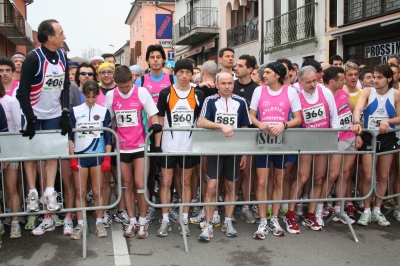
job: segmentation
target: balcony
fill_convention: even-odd
[[[266,25],[265,42],[264,47],[266,47],[264,52],[266,54],[314,42],[317,42],[315,31],[315,25],[316,21],[315,16],[315,11],[317,4],[316,2],[312,2],[303,6],[266,21]]]
[[[383,16],[398,12],[400,12],[400,1],[396,0],[344,0],[344,24],[346,25],[355,23],[367,20],[374,18]]]
[[[26,21],[22,15],[16,7],[8,1],[4,1],[6,2],[0,3],[0,34],[4,36],[16,45],[20,45],[29,46],[33,45],[32,33],[32,29]]]
[[[174,36],[174,40],[177,45],[193,45],[200,42],[205,41],[217,35],[219,31],[218,22],[218,8],[214,7],[197,7],[192,10],[187,14],[178,21],[180,22],[175,25]]]
[[[227,46],[229,47],[233,47],[248,43],[252,41],[258,40],[259,29],[258,28],[258,21],[259,21],[258,17],[251,20],[227,30]]]

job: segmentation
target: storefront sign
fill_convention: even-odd
[[[172,16],[167,14],[156,14],[156,39],[172,39]]]
[[[396,55],[400,54],[400,38],[395,38],[397,39],[391,39],[383,40],[378,42],[366,43],[365,46],[365,58],[369,58],[382,57],[382,64],[384,60],[385,57],[387,62],[387,57],[390,55],[396,54]]]

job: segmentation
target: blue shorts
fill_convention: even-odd
[[[37,118],[35,127],[36,126],[35,130],[59,130],[60,128],[59,124],[60,122],[61,116],[55,118],[42,120]],[[24,128],[26,122],[25,117],[23,117],[21,127]]]
[[[270,168],[272,162],[275,168],[284,169],[286,168],[286,164],[288,161],[289,157],[288,155],[282,156],[284,155],[256,155],[255,164],[256,164],[256,168]]]
[[[79,164],[81,168],[87,168],[96,167],[102,164],[104,157],[87,157],[85,158],[78,158],[78,164]]]
[[[287,158],[288,156],[287,163],[295,163],[297,159],[297,155],[288,155]]]

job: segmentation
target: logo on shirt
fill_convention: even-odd
[[[263,107],[267,107],[271,105],[271,102],[269,101],[265,101],[262,105]]]
[[[163,88],[170,86],[165,84],[160,84],[160,87]]]
[[[130,103],[129,107],[130,106],[138,106],[138,104],[134,102],[135,103]]]
[[[84,115],[74,117],[77,119],[75,120],[80,120],[78,119],[86,117],[86,114],[82,114]]]
[[[59,72],[57,71],[53,71],[52,74],[59,74]]]
[[[284,102],[280,102],[279,105],[280,106],[284,107],[282,106],[284,106]]]
[[[146,86],[147,89],[152,90],[152,86],[149,82]]]
[[[119,102],[117,102],[116,105],[120,110],[122,106],[123,105]]]
[[[96,114],[97,115],[94,115],[93,119],[96,121],[100,119],[100,116]]]
[[[243,87],[240,91],[240,92],[244,92],[244,91]]]

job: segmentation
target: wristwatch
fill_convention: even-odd
[[[353,122],[353,126],[354,125],[360,124],[359,125],[362,123],[358,122]]]
[[[284,126],[284,130],[286,130],[288,128],[288,124],[285,122],[283,122]]]

